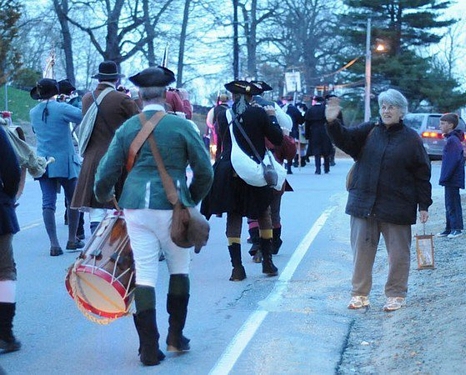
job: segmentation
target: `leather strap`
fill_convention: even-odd
[[[129,174],[134,164],[137,154],[144,143],[149,136],[153,131],[161,119],[165,116],[165,112],[161,111],[157,111],[146,123],[146,118],[144,113],[140,113],[139,116],[141,123],[144,124],[143,126],[131,144],[129,150],[129,154],[128,159],[126,165],[126,169]]]
[[[173,205],[177,203],[179,198],[178,195],[177,190],[174,184],[173,180],[166,170],[164,165],[163,160],[159,152],[154,136],[149,136],[148,140],[150,145],[153,156],[156,162],[157,167],[162,180],[162,183],[164,187],[168,201]]]

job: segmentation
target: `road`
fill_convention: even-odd
[[[252,262],[247,253],[247,227],[245,222],[243,233],[243,257],[248,278],[241,282],[229,282],[231,269],[225,236],[225,218],[212,218],[210,242],[199,254],[192,254],[191,297],[185,335],[191,339],[191,351],[183,354],[167,353],[167,357],[158,367],[142,367],[137,355],[138,339],[131,317],[124,317],[108,325],[96,324],[85,318],[68,295],[64,283],[67,268],[74,263],[77,253],[66,252],[60,257],[49,257],[49,245],[41,215],[41,196],[38,183],[29,179],[17,211],[22,231],[15,236],[14,247],[18,270],[18,298],[14,332],[24,345],[19,352],[0,355],[0,370],[9,375],[38,374],[143,374],[156,372],[160,374],[239,374],[334,374],[354,316],[346,307],[349,294],[351,271],[351,258],[348,241],[349,218],[343,213],[346,197],[345,176],[352,163],[351,159],[337,159],[337,164],[328,175],[314,175],[313,162],[288,176],[294,192],[284,194],[282,204],[283,246],[274,260],[280,272],[279,277],[267,277],[261,273],[261,266]],[[163,350],[167,329],[167,314],[165,308],[168,276],[165,263],[161,261],[157,295],[157,315]],[[65,246],[67,228],[63,223],[63,207],[57,210],[58,236]]]

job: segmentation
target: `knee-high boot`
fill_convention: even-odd
[[[263,258],[262,261],[262,272],[270,276],[275,276],[278,274],[278,270],[276,266],[273,264],[272,257],[272,239],[267,239],[261,238],[261,246]]]
[[[231,261],[233,268],[231,276],[229,280],[232,281],[240,281],[245,280],[246,276],[245,270],[242,264],[241,251],[241,245],[237,243],[234,243],[228,247],[230,255]]]
[[[278,254],[278,252],[283,242],[281,238],[281,227],[277,227],[279,228],[273,228],[272,251],[270,252],[274,255]]]
[[[135,292],[135,299],[137,312],[133,316],[134,322],[139,338],[139,351],[140,360],[144,365],[149,366],[158,365],[165,357],[164,353],[159,348],[159,334],[156,321],[155,298],[155,292],[154,288],[146,286],[137,286]]]
[[[190,340],[183,335],[183,330],[185,325],[187,314],[187,308],[189,300],[189,294],[184,295],[168,294],[167,297],[167,311],[169,315],[169,328],[166,341],[167,345],[167,351],[172,352],[181,352],[190,350]]]
[[[21,344],[15,337],[12,330],[13,326],[13,320],[15,315],[16,305],[15,303],[0,302],[0,348],[5,352],[11,352],[19,350],[21,348]]]
[[[262,257],[260,245],[260,239],[259,228],[257,227],[249,229],[250,238],[251,238],[252,245],[249,251],[249,253],[253,258],[253,262],[257,263],[261,263]]]

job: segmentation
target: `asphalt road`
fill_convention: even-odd
[[[156,372],[160,374],[334,374],[354,316],[346,307],[350,289],[351,259],[348,242],[349,218],[343,213],[346,199],[345,176],[352,162],[348,159],[337,159],[337,164],[328,175],[314,175],[313,163],[288,176],[294,192],[284,194],[282,203],[283,245],[274,261],[281,273],[276,277],[267,277],[261,273],[261,266],[252,262],[248,257],[247,227],[245,222],[243,234],[243,257],[248,278],[241,282],[229,282],[231,269],[225,236],[225,218],[212,218],[210,242],[199,254],[192,254],[191,297],[185,335],[191,339],[191,351],[180,355],[169,353],[160,366],[142,367],[137,354],[138,338],[131,317],[124,317],[105,326],[91,322],[80,312],[66,290],[64,282],[67,268],[74,263],[77,253],[66,252],[60,257],[49,257],[49,245],[41,215],[41,196],[38,183],[29,179],[17,211],[22,231],[15,236],[14,247],[18,270],[18,298],[14,332],[24,347],[18,352],[0,355],[0,371],[10,375],[37,374],[143,374]],[[168,275],[165,263],[160,262],[157,296],[157,315],[163,351],[167,328],[167,314],[165,309]],[[56,211],[59,237],[65,247],[67,228],[63,223],[64,206]]]

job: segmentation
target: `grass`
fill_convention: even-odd
[[[30,122],[29,111],[38,103],[29,96],[29,91],[20,90],[7,85],[7,91],[4,85],[0,87],[0,111],[8,110],[8,111],[12,112],[12,117],[13,123],[17,124],[19,123]],[[5,100],[5,96],[7,96],[7,101]]]

